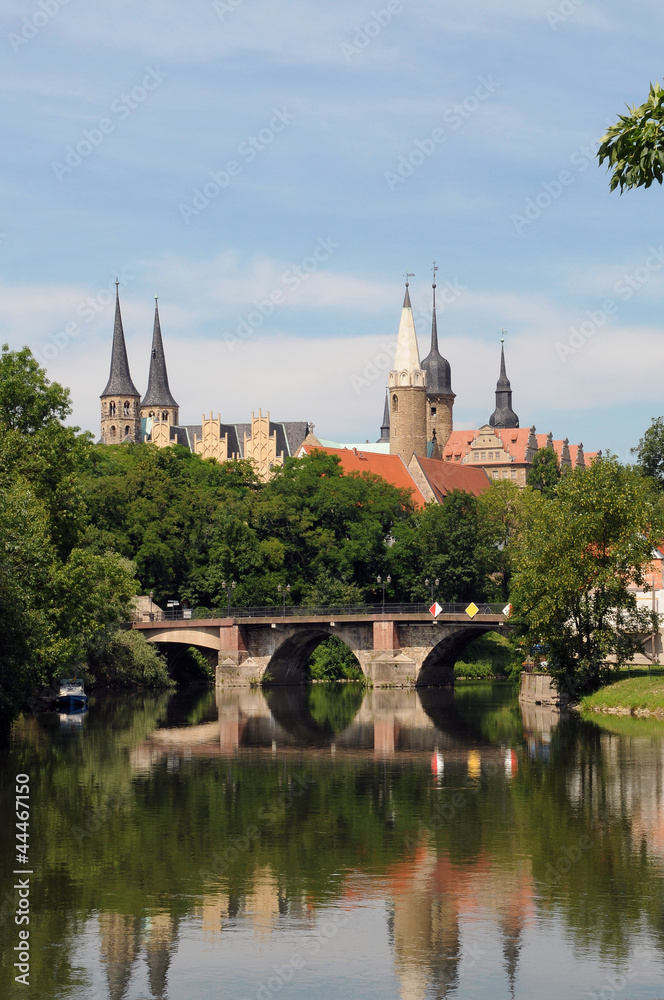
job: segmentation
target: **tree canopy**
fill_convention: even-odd
[[[654,547],[664,536],[664,507],[655,486],[637,470],[623,466],[613,457],[595,460],[588,469],[576,469],[561,479],[555,500],[542,497],[536,517],[524,531],[517,549],[512,595],[515,623],[527,644],[543,644],[548,652],[549,668],[560,688],[576,696],[597,689],[605,678],[608,661],[620,666],[641,648],[641,637],[656,628],[651,612],[638,608],[632,585],[643,585]]]
[[[629,114],[619,116],[617,123],[611,126],[602,138],[597,154],[600,165],[606,161],[608,169],[612,172],[610,187],[611,192],[619,186],[621,193],[626,189],[641,187],[649,188],[655,180],[661,185],[664,177],[664,91],[657,82],[650,85],[648,99],[639,107],[628,107]]]

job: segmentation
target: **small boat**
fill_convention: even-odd
[[[88,696],[85,694],[82,680],[75,678],[71,679],[61,679],[58,700],[58,707],[67,711],[86,708],[88,703]]]

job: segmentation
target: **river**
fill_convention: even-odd
[[[664,996],[664,724],[623,718],[593,722],[518,703],[509,685],[465,684],[452,695],[442,691],[364,690],[349,686],[97,696],[86,716],[73,719],[51,714],[20,720],[3,755],[0,896],[2,958],[0,996],[82,1000],[273,1000],[335,1000],[343,998],[496,1000],[655,999]],[[15,828],[15,776],[28,788],[28,827]]]

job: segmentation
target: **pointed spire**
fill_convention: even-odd
[[[421,372],[421,367],[417,340],[408,288],[408,280],[406,280],[406,289],[398,333],[396,353],[394,365],[394,372]],[[407,274],[406,279],[413,275]]]
[[[389,391],[386,390],[384,409],[383,421],[381,425],[381,435],[377,443],[389,443],[390,437],[390,421],[389,398]]]
[[[494,412],[489,419],[490,426],[497,428],[519,428],[519,419],[512,407],[512,394],[511,385],[506,373],[504,350],[504,340],[505,330],[501,330],[501,353],[500,374],[497,382],[495,395],[496,405]]]
[[[158,299],[155,295],[155,313],[148,385],[146,393],[141,405],[145,406],[166,407],[179,407],[170,391],[162,339],[158,309]]]
[[[119,395],[139,397],[140,395],[134,385],[130,375],[119,301],[119,281],[116,279],[116,304],[114,328],[111,362],[109,380],[101,396]]]
[[[434,260],[433,269],[433,302],[431,344],[430,354],[422,361],[422,368],[427,374],[427,395],[442,394],[454,396],[451,385],[451,369],[448,361],[439,354],[436,307],[436,285],[435,276],[438,268]]]

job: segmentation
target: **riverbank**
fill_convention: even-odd
[[[606,686],[593,694],[582,699],[579,707],[584,711],[616,715],[628,715],[664,719],[664,671],[660,668],[654,668],[650,674],[639,672],[639,675],[626,678]]]

